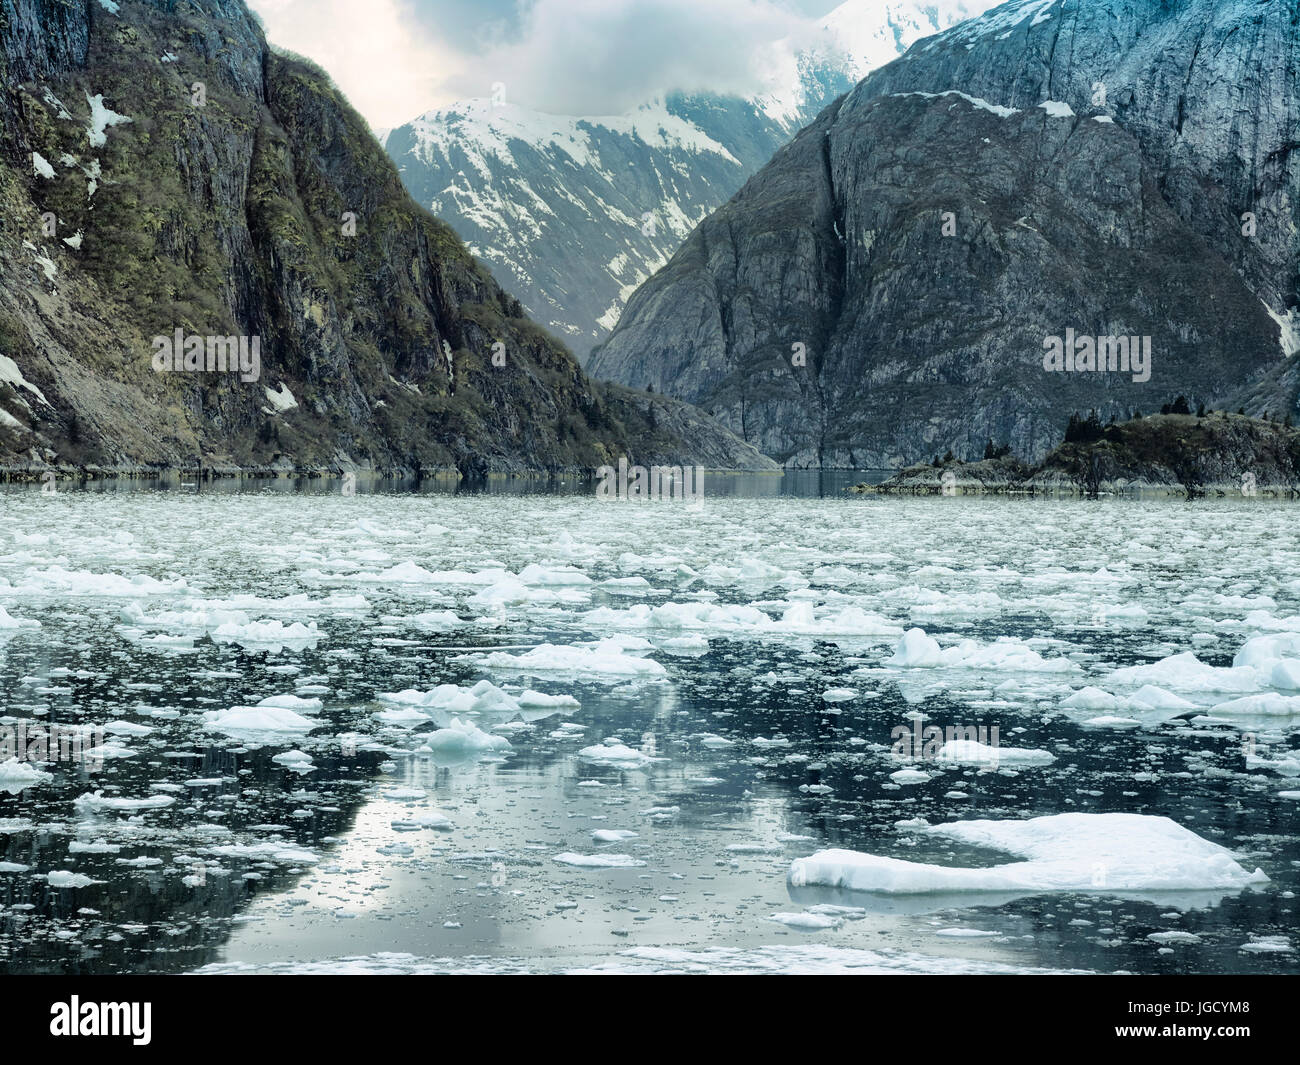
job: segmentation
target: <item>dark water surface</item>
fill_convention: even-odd
[[[1089,726],[1063,700],[1120,668],[1194,650],[1201,663],[1224,667],[1251,635],[1300,629],[1300,572],[1291,516],[1283,505],[846,498],[862,473],[712,483],[703,506],[618,504],[508,492],[472,496],[256,491],[5,492],[0,540],[0,607],[31,626],[0,629],[0,727],[102,726],[102,767],[64,760],[37,766],[51,777],[11,794],[0,770],[0,970],[11,972],[145,972],[287,966],[506,971],[717,968],[1082,969],[1103,972],[1295,972],[1300,851],[1297,712],[1246,718],[1215,714],[1234,694],[1167,686],[1197,710],[1141,714],[1130,729]],[[917,826],[976,818],[1019,819],[1068,812],[1164,815],[1268,874],[1261,886],[1121,896],[1102,887],[1041,895],[875,895],[786,886],[791,860],[831,847],[940,865],[988,866],[1016,859],[928,834]],[[944,767],[916,786],[892,782],[891,731],[920,711],[928,724],[997,727],[1002,745],[1051,751],[1048,766]],[[1078,670],[908,669],[889,664],[900,631],[914,625],[950,644],[1011,637]],[[617,675],[606,658],[569,673],[482,660],[475,653],[584,645],[611,636],[649,641],[612,654],[661,663],[663,675]],[[813,607],[817,631],[744,624],[740,613],[689,626],[634,627],[630,608],[670,603],[749,607],[777,621],[799,603]],[[204,715],[287,695],[322,701],[299,733],[223,735]],[[484,679],[512,698],[525,688],[576,699],[578,707],[499,709],[465,694]],[[457,684],[465,711],[431,707],[405,720],[382,694]],[[428,747],[454,719],[510,741],[508,750]],[[621,767],[592,763],[578,753],[613,739],[654,761]],[[893,634],[835,631],[848,607],[896,624]],[[555,858],[626,855],[628,868],[582,867]],[[772,920],[774,914],[827,917],[836,926],[817,929]],[[611,843],[592,838],[597,830],[636,833]],[[117,798],[171,803],[113,809]],[[839,687],[856,693],[841,703],[822,698]]]

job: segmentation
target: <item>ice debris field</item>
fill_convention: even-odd
[[[703,505],[610,506],[589,498],[9,492],[0,503],[0,972],[132,972],[1296,972],[1300,841],[1300,548],[1289,509],[1248,500],[1194,505],[978,500],[707,499]]]

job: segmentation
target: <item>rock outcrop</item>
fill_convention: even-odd
[[[884,494],[1056,494],[1079,495],[1149,493],[1183,496],[1222,495],[1264,498],[1295,498],[1300,492],[1300,431],[1291,426],[1217,410],[1204,416],[1159,414],[1103,426],[1096,424],[1096,432],[1058,444],[1040,464],[1028,465],[1010,456],[976,462],[945,461],[906,468],[881,484],[856,490]]]

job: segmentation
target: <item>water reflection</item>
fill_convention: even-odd
[[[1142,971],[1294,971],[1295,954],[1241,951],[1252,937],[1295,935],[1300,846],[1284,781],[1248,767],[1239,725],[1156,718],[1131,731],[1098,733],[1056,711],[1056,694],[979,671],[946,683],[879,669],[889,638],[728,637],[675,646],[655,632],[668,677],[658,684],[486,673],[464,653],[592,639],[585,609],[672,600],[767,605],[775,614],[824,567],[816,595],[890,599],[927,580],[977,592],[945,609],[980,609],[976,572],[1004,593],[1023,576],[1048,601],[926,621],[969,637],[1043,639],[1045,653],[1157,657],[1182,650],[1193,631],[1205,662],[1226,665],[1241,633],[1216,626],[1202,597],[1219,593],[1225,529],[1238,532],[1239,512],[1198,504],[1198,526],[1113,537],[1135,553],[1147,614],[1096,625],[1080,585],[1102,565],[1076,527],[1078,510],[1010,501],[881,501],[855,498],[795,507],[784,490],[819,498],[838,484],[821,473],[743,484],[700,523],[591,530],[598,507],[571,500],[514,501],[405,497],[380,490],[357,512],[341,499],[298,507],[289,481],[214,500],[178,483],[163,497],[128,490],[123,500],[18,496],[24,537],[0,545],[3,603],[42,628],[8,632],[0,645],[0,721],[145,726],[109,735],[132,754],[110,759],[99,774],[60,764],[51,783],[0,799],[0,967],[11,972],[183,971],[212,962],[253,965],[391,951],[561,968],[639,945],[762,945],[808,935],[770,921],[771,914],[828,902],[861,910],[834,933],[836,944],[970,955],[1023,965]],[[1237,895],[1117,896],[1111,893],[881,900],[787,891],[790,859],[832,846],[943,864],[990,865],[1006,858],[908,832],[899,822],[1044,815],[1065,810],[1162,814],[1266,867],[1272,883]],[[110,571],[189,583],[145,602],[144,614],[236,599],[364,593],[366,607],[313,607],[318,636],[276,650],[199,633],[188,648],[148,643],[132,598],[78,592],[72,574]],[[474,683],[484,677],[578,698],[580,713],[521,713],[508,756],[427,754],[417,749],[451,714],[406,726],[381,719],[378,693]],[[889,781],[890,731],[919,711],[940,728],[978,719],[1021,747],[1051,747],[1056,766],[990,773],[960,768],[905,791]],[[323,699],[316,728],[270,747],[206,732],[203,714],[291,692]],[[380,575],[414,557],[424,569],[476,575],[495,566],[580,568],[594,579],[572,603],[559,585],[533,585],[521,600],[473,602],[478,586]],[[952,516],[981,530],[995,519],[1044,531],[1041,543],[952,543]],[[577,752],[608,739],[643,748],[652,736],[655,761],[635,770],[583,761]],[[729,574],[750,547],[807,574],[802,581]],[[600,870],[556,862],[556,855],[625,856],[646,864]],[[429,631],[410,618],[451,609],[465,622],[453,632]],[[903,529],[863,535],[859,506]],[[1198,937],[1163,952],[1148,936],[1176,929]],[[1204,537],[1201,557],[1167,546],[1190,529]],[[860,689],[862,698],[828,705],[822,694],[833,685]],[[702,557],[684,572],[672,553],[700,544]],[[1048,546],[1081,545],[1067,572]],[[113,810],[117,800],[172,799],[167,805]],[[86,886],[52,886],[47,875],[67,870]],[[630,599],[620,581],[635,571],[648,579]],[[1266,724],[1284,747],[1294,734],[1277,720]],[[311,763],[274,761],[292,746]],[[1135,512],[1108,510],[1121,527]],[[438,813],[451,827],[420,823]],[[99,791],[98,807],[75,801]],[[483,714],[481,728],[508,723]]]
[[[54,494],[69,492],[101,494],[130,494],[159,492],[183,495],[234,495],[257,494],[322,496],[413,495],[456,496],[460,495],[519,496],[552,495],[594,495],[598,480],[594,474],[490,474],[482,478],[463,478],[454,473],[435,473],[418,476],[381,476],[370,473],[308,475],[299,473],[214,475],[196,470],[171,470],[148,476],[99,477],[55,481]],[[847,489],[861,483],[878,484],[896,471],[880,469],[811,469],[752,472],[705,470],[704,498],[841,498]],[[42,491],[42,485],[0,482],[0,494]]]

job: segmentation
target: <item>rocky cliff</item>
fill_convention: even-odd
[[[655,430],[652,444],[618,416],[628,401],[589,381],[566,349],[527,319],[447,227],[411,201],[383,150],[324,73],[310,64],[272,51],[242,0],[0,0],[0,464],[10,467],[94,464],[123,467],[194,463],[466,471],[593,467],[625,453],[639,460],[764,466],[762,457],[688,407],[681,410],[675,435]],[[188,363],[160,357],[162,341],[197,344]],[[218,371],[227,351],[246,354],[242,372]]]
[[[703,222],[669,263],[632,296],[618,328],[589,361],[592,372],[698,402],[772,456],[792,465],[904,465],[949,449],[971,457],[989,437],[1034,460],[1046,455],[1070,410],[1096,408],[1106,417],[1157,408],[1181,393],[1207,404],[1249,395],[1253,409],[1282,414],[1295,401],[1261,382],[1295,383],[1282,361],[1293,353],[1300,185],[1297,3],[1245,0],[1017,0],[910,49],[827,109],[724,207]],[[1090,370],[1105,339],[1121,335],[1150,348],[1150,365],[1139,373]],[[1060,352],[1079,344],[1079,362]]]

